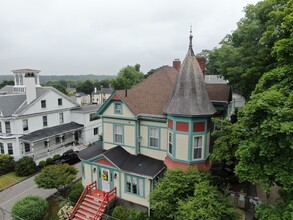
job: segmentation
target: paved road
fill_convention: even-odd
[[[47,198],[56,192],[56,190],[55,189],[47,190],[43,189],[39,189],[36,185],[34,181],[34,176],[31,177],[19,183],[0,192],[0,220],[7,220],[11,219],[10,215],[6,211],[10,212],[13,205],[19,200],[29,195],[37,195],[43,198]],[[78,163],[74,165],[78,170],[77,178],[81,178],[80,163]]]

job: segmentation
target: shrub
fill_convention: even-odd
[[[66,203],[65,205],[61,207],[61,208],[58,212],[58,219],[61,220],[70,220],[70,215],[74,207],[69,203]]]
[[[113,211],[112,213],[112,217],[119,219],[121,219],[128,220],[129,216],[127,211],[124,207],[120,206],[116,206]]]
[[[53,156],[53,160],[57,159],[61,157],[61,155],[57,154]]]
[[[53,160],[53,158],[47,158],[46,160],[46,164],[47,166],[50,165]]]
[[[15,171],[17,176],[28,176],[35,173],[37,168],[36,164],[33,159],[34,158],[26,156],[17,161],[15,167]]]
[[[38,167],[41,168],[45,167],[46,165],[46,161],[43,161],[43,160],[39,162]]]
[[[132,208],[126,209],[127,208],[120,206],[116,206],[118,207],[115,207],[112,213],[112,217],[119,219],[128,220],[141,220],[149,218],[147,217],[147,213],[143,211],[138,211]]]
[[[9,155],[0,155],[0,175],[3,175],[9,172],[10,172],[14,171],[15,167],[15,162],[13,157]]]
[[[46,211],[48,208],[48,202],[44,199],[40,197],[36,196],[28,196],[21,200],[20,200],[13,205],[12,210],[12,214],[18,217],[14,217],[15,220],[21,218],[25,220],[42,220]]]
[[[76,203],[78,200],[83,190],[83,187],[81,182],[80,181],[76,183],[71,186],[70,192],[68,196],[69,200],[73,203]]]

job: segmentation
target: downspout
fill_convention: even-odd
[[[140,131],[140,121],[141,120],[137,119],[136,124],[136,155],[139,155],[140,153],[140,146],[141,142]]]

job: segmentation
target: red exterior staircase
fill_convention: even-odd
[[[109,192],[105,192],[97,189],[97,185],[96,181],[86,186],[74,208],[71,214],[70,219],[73,220],[98,220],[102,219],[102,217],[107,207],[108,203],[116,197],[116,187],[110,191]]]

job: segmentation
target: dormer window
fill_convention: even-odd
[[[41,100],[41,108],[46,108],[46,100]]]
[[[114,106],[114,113],[117,114],[122,114],[122,103],[115,103]]]

